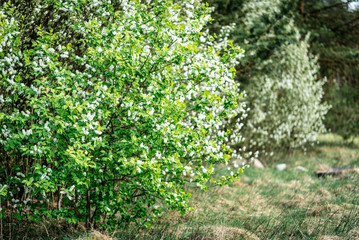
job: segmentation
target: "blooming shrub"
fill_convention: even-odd
[[[317,135],[325,131],[323,120],[329,106],[322,103],[324,79],[319,81],[317,74],[319,68],[316,58],[311,55],[308,40],[301,37],[295,24],[293,11],[297,6],[297,1],[267,0],[250,0],[235,2],[226,0],[228,8],[223,8],[224,0],[212,0],[213,4],[219,8],[222,15],[215,12],[215,17],[225,22],[236,20],[237,26],[229,37],[241,43],[246,52],[239,67],[238,82],[242,83],[247,94],[246,101],[250,109],[241,133],[245,137],[245,150],[254,157],[260,156],[266,160],[270,159],[272,154],[279,155],[286,153],[294,148],[303,147],[316,140]],[[227,9],[231,9],[232,12],[228,13]],[[241,143],[240,148],[244,149]]]
[[[242,7],[245,14],[243,18],[244,29],[248,34],[252,34],[252,45],[247,52],[249,57],[244,61],[257,63],[251,69],[247,77],[249,80],[247,88],[248,92],[248,100],[251,111],[245,125],[244,133],[248,149],[255,151],[259,151],[264,155],[280,154],[294,148],[305,147],[307,143],[315,142],[319,134],[325,132],[323,120],[329,106],[321,103],[323,92],[322,87],[325,81],[316,79],[319,68],[316,58],[309,53],[308,38],[302,40],[298,30],[290,16],[285,14],[293,5],[289,2],[284,4],[279,0],[273,1],[263,0],[261,1],[249,1]]]
[[[303,41],[298,40],[298,44],[291,44],[279,50],[274,53],[275,57],[263,62],[260,66],[262,72],[253,76],[253,82],[250,86],[248,97],[251,110],[244,129],[243,129],[248,149],[259,151],[265,156],[276,154],[285,153],[292,148],[305,147],[307,143],[312,143],[316,141],[319,134],[325,132],[325,128],[323,122],[324,116],[328,110],[328,106],[321,103],[323,92],[323,85],[326,80],[317,80],[318,67],[316,58],[312,56],[308,53],[308,44],[307,40]]]
[[[229,145],[242,140],[239,132],[241,119],[236,120],[231,130],[227,127],[229,119],[245,111],[239,101],[241,94],[233,79],[235,66],[242,55],[242,50],[227,42],[218,43],[202,28],[209,20],[209,8],[195,0],[171,1],[160,0],[148,1],[99,1],[95,0],[29,1],[16,0],[2,6],[0,13],[0,69],[1,73],[0,90],[0,177],[2,193],[2,216],[13,213],[16,218],[40,219],[44,216],[63,218],[72,223],[86,222],[88,226],[100,221],[110,225],[134,221],[148,224],[164,209],[176,209],[183,212],[189,208],[188,201],[190,194],[182,189],[186,182],[193,182],[204,189],[208,179],[221,185],[238,177],[242,170],[238,167],[227,175],[213,179],[215,164],[228,162],[234,154]]]

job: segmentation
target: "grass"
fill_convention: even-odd
[[[77,234],[65,237],[57,237],[57,239],[75,239],[79,240],[110,239],[239,239],[316,239],[320,240],[359,239],[359,173],[348,173],[335,177],[317,178],[313,172],[318,169],[328,167],[359,167],[359,144],[344,145],[334,134],[320,137],[320,144],[305,154],[298,152],[269,165],[264,169],[251,168],[246,170],[240,181],[235,182],[228,186],[221,187],[209,186],[208,192],[202,192],[194,188],[188,188],[193,194],[191,202],[195,209],[183,216],[176,212],[169,212],[163,215],[152,229],[139,229],[135,226],[131,226],[125,230],[109,233],[92,232],[86,234],[79,232]],[[287,169],[283,171],[278,171],[273,168],[278,163],[287,163]],[[292,170],[296,166],[301,166],[307,168],[308,172]],[[42,239],[51,239],[46,236]]]

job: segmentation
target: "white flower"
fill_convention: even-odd
[[[59,56],[63,58],[68,58],[69,57],[69,53],[67,51],[63,53]]]
[[[84,134],[86,135],[90,134],[89,133],[88,129],[84,128],[82,129]]]

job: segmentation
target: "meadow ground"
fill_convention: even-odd
[[[93,240],[98,239],[228,239],[310,239],[331,240],[348,239],[352,240],[359,239],[359,172],[346,173],[339,176],[319,178],[313,173],[317,169],[331,167],[359,167],[359,146],[358,142],[349,145],[342,143],[339,137],[332,135],[321,136],[317,146],[305,154],[298,152],[269,164],[263,169],[248,168],[240,180],[222,188],[209,185],[207,193],[192,188],[187,189],[193,193],[191,204],[196,209],[183,216],[175,212],[169,212],[163,215],[152,229],[140,229],[136,226],[110,233],[91,232],[86,234],[78,232],[65,236],[58,235],[57,239]],[[274,170],[274,166],[278,163],[287,163],[287,168],[283,171]],[[297,165],[307,168],[308,172],[293,170]],[[45,232],[42,239],[51,239]],[[226,171],[224,167],[221,171]]]

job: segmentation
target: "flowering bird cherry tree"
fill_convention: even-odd
[[[213,177],[215,164],[228,163],[231,157],[239,157],[230,147],[242,140],[240,133],[241,118],[233,119],[237,115],[245,116],[244,106],[238,102],[242,95],[233,79],[236,65],[243,54],[241,49],[232,45],[224,36],[218,41],[202,29],[210,19],[209,14],[211,9],[196,0],[167,1],[163,0],[132,1],[64,0],[57,1],[49,0],[15,0],[1,6],[0,15],[0,181],[2,217],[11,211],[17,218],[40,219],[44,216],[62,218],[73,223],[85,221],[88,227],[98,222],[114,224],[136,221],[149,225],[163,209],[187,210],[190,193],[184,191],[185,182],[191,182],[204,189],[208,180],[218,184],[225,184],[238,177],[243,170],[237,166],[225,176]]]
[[[267,162],[273,161],[298,148],[305,150],[317,140],[318,135],[326,131],[324,121],[327,112],[330,107],[323,101],[324,93],[323,85],[327,79],[320,79],[319,64],[316,57],[312,55],[312,51],[308,36],[303,36],[295,20],[298,5],[298,1],[268,0],[209,0],[217,9],[213,12],[216,22],[212,26],[212,31],[219,32],[218,26],[224,26],[234,21],[239,25],[230,33],[230,38],[241,45],[246,51],[245,57],[242,58],[238,68],[239,72],[236,79],[247,93],[246,102],[250,109],[241,129],[241,135],[246,139],[237,149],[245,151],[254,158],[259,158]]]
[[[316,57],[311,54],[308,40],[309,34],[304,38],[300,35],[299,30],[295,25],[293,19],[286,14],[291,7],[292,3],[279,0],[248,0],[243,6],[243,29],[251,43],[246,46],[246,56],[245,60],[247,66],[253,65],[247,71],[247,78],[249,83],[246,89],[248,93],[248,104],[251,110],[241,134],[246,138],[245,145],[248,151],[259,152],[262,158],[270,159],[273,154],[280,155],[296,148],[305,148],[309,144],[313,144],[316,140],[318,135],[326,131],[323,121],[329,108],[328,104],[321,102],[324,94],[323,87],[326,79],[318,79],[319,66]]]

